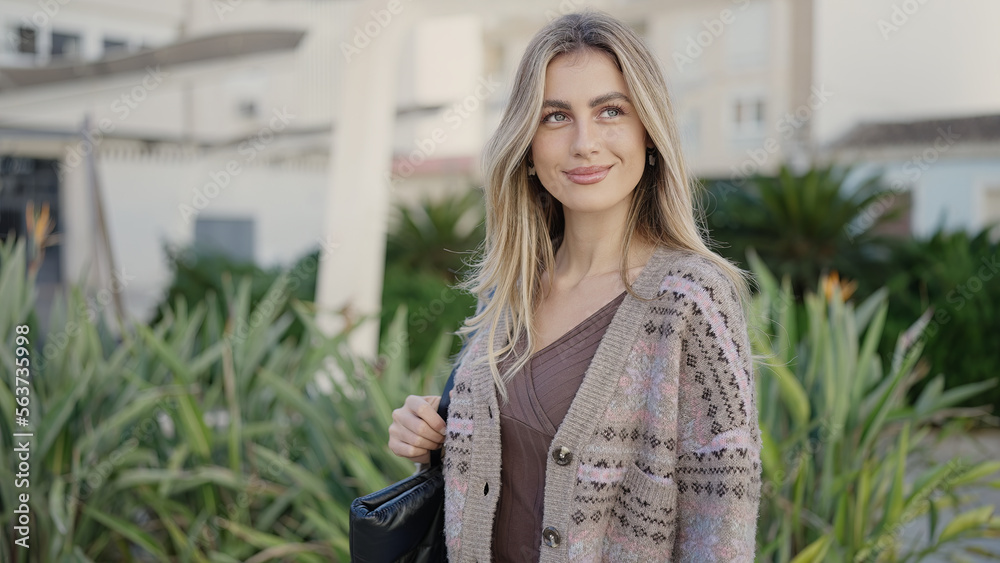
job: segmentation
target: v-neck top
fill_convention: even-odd
[[[538,561],[540,554],[545,477],[547,451],[579,388],[603,336],[625,296],[625,291],[554,341],[534,354],[521,370],[517,372],[507,386],[509,401],[500,407],[501,457],[501,485],[493,533],[494,560],[498,562],[515,562]],[[498,366],[502,373],[514,359],[508,357]],[[524,354],[525,338],[522,334],[517,349],[519,354]]]

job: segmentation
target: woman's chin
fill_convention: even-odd
[[[564,212],[581,213],[598,213],[611,211],[620,206],[628,204],[629,196],[631,192],[622,194],[617,197],[609,197],[609,189],[599,184],[592,185],[576,185],[565,187],[556,199],[561,203]]]

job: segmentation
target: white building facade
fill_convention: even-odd
[[[645,38],[667,78],[690,169],[696,176],[737,182],[757,172],[772,173],[781,163],[809,164],[829,141],[877,104],[860,105],[836,45],[869,28],[849,16],[858,6],[823,0],[634,0],[513,2],[488,5],[456,1],[186,0],[0,0],[0,205],[4,228],[24,229],[23,204],[41,189],[29,170],[55,167],[57,178],[47,197],[56,204],[61,241],[50,268],[50,292],[83,276],[93,291],[112,285],[111,263],[132,278],[122,290],[128,317],[148,318],[170,280],[162,245],[215,245],[234,257],[252,260],[263,266],[284,265],[319,247],[326,253],[317,301],[330,312],[351,303],[358,314],[374,314],[380,301],[384,243],[393,204],[473,189],[481,184],[478,159],[484,143],[498,122],[516,66],[530,37],[553,17],[592,6],[625,20]],[[886,52],[914,41],[911,31],[930,24],[913,13],[906,28],[893,35]],[[357,346],[372,353],[378,330],[370,326]],[[852,57],[880,57],[879,46],[866,38],[869,51]],[[973,76],[982,70],[972,67],[951,75]],[[920,197],[932,209],[939,196]],[[110,244],[102,244],[101,216]],[[91,153],[96,165],[92,176],[87,163]],[[964,215],[959,222],[986,220]]]

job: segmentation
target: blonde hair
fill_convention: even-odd
[[[534,336],[533,313],[540,301],[542,272],[551,271],[564,226],[563,208],[527,170],[528,151],[541,116],[546,68],[555,56],[590,48],[609,54],[624,77],[639,118],[655,145],[657,166],[647,166],[632,195],[622,245],[620,275],[628,293],[639,299],[627,279],[629,249],[635,236],[654,244],[692,251],[713,261],[734,283],[744,304],[748,298],[747,274],[710,250],[700,228],[701,209],[695,201],[695,185],[688,180],[676,125],[664,78],[653,55],[630,27],[603,12],[590,10],[556,18],[533,36],[519,64],[509,98],[498,127],[485,146],[482,159],[486,216],[486,233],[478,261],[471,264],[471,274],[455,286],[478,296],[480,307],[455,333],[468,345],[471,333],[488,329],[486,355],[477,361],[488,361],[500,396],[507,401],[506,384],[531,356],[525,352],[501,375],[497,364],[508,354],[515,354],[514,345],[525,332],[530,352]],[[508,343],[497,351],[492,344],[500,322],[505,317]]]

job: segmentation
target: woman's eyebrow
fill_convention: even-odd
[[[608,102],[612,100],[622,100],[626,102],[631,103],[630,99],[624,94],[620,92],[614,91],[595,97],[589,101],[589,107],[593,108],[597,106]],[[551,107],[559,109],[568,110],[572,109],[567,101],[550,99],[543,101],[543,107]]]

